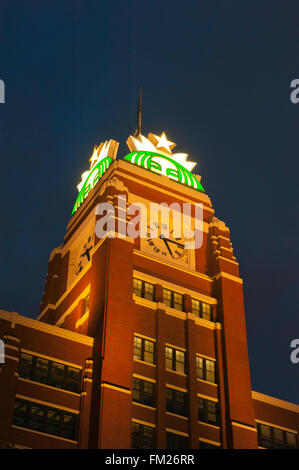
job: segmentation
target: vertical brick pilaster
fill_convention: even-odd
[[[221,436],[222,448],[229,448],[230,444],[231,438],[228,434],[227,423],[228,412],[226,395],[227,397],[227,390],[224,377],[225,372],[224,369],[225,366],[223,358],[222,343],[221,330],[217,328],[215,331],[215,339],[216,359],[217,357],[216,366],[216,380],[218,380],[218,393],[219,405],[218,409],[219,415],[219,421]]]
[[[155,301],[158,302],[162,303],[163,301],[163,289],[162,285],[158,284],[156,284],[155,287]]]
[[[93,359],[86,359],[84,370],[83,368],[82,387],[80,405],[80,418],[78,447],[80,448],[87,449],[89,440],[89,428],[91,409],[92,387],[93,363]]]
[[[189,448],[194,449],[198,448],[198,440],[197,429],[198,417],[197,390],[196,367],[196,354],[195,331],[195,324],[194,319],[189,317],[189,314],[186,323],[186,333],[187,355],[187,366],[188,388],[188,394],[189,438]],[[191,303],[191,297],[189,298]]]
[[[185,294],[184,297],[184,310],[186,313],[191,312],[192,312],[192,303],[191,296],[189,294]]]
[[[156,345],[156,447],[159,449],[166,449],[166,434],[165,430],[166,424],[166,390],[165,386],[166,382],[165,371],[165,334],[167,330],[165,323],[165,311],[159,308],[157,310],[156,336],[157,340]]]

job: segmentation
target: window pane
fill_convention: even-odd
[[[145,282],[144,285],[144,298],[149,300],[153,300],[154,296],[154,288],[153,284],[152,284]]]
[[[167,289],[164,289],[163,287],[163,303],[168,306],[171,307],[171,291]]]
[[[274,440],[282,444],[283,444],[284,440],[283,431],[280,429],[274,428],[273,430],[274,436]]]
[[[202,303],[202,318],[206,319],[207,320],[211,320],[211,305],[204,303]]]
[[[65,367],[63,364],[53,362],[49,379],[49,385],[51,385],[58,388],[63,388],[64,383]]]
[[[172,370],[173,368],[173,349],[169,347],[166,347],[166,368]]]
[[[132,423],[132,448],[139,449],[152,449],[153,445],[154,429],[148,426],[142,425],[138,423]]]
[[[169,449],[186,449],[187,447],[187,439],[185,436],[181,436],[177,434],[173,433],[167,432],[167,443],[166,448]]]
[[[199,418],[199,421],[205,421],[205,412],[204,399],[200,397],[198,399]]]
[[[200,310],[200,302],[198,300],[194,299],[192,299],[192,313],[193,313],[197,316],[199,316]]]
[[[43,424],[44,412],[45,414],[45,408],[41,406],[37,405],[31,404],[28,416],[28,427],[32,429],[38,430],[42,430]]]
[[[174,292],[174,308],[182,311],[183,309],[183,296],[180,294]]]
[[[180,373],[185,373],[185,352],[177,350],[175,351],[176,357],[176,365],[175,370]]]
[[[263,438],[271,439],[271,431],[270,427],[265,425],[261,425],[260,427],[261,431],[261,434]]]
[[[61,415],[61,411],[49,409],[48,408],[47,412],[45,430],[46,433],[55,435],[59,435],[60,431]]]
[[[142,281],[138,279],[134,278],[133,281],[133,291],[135,294],[136,295],[141,297],[142,291]]]
[[[141,402],[141,380],[136,378],[133,378],[133,401]]]
[[[150,363],[154,364],[154,344],[152,341],[144,340],[144,361]]]
[[[73,367],[67,366],[66,370],[65,385],[65,389],[66,389],[75,393],[79,393],[80,392],[81,380],[81,370]]]
[[[142,448],[145,449],[152,449],[153,447],[153,432],[154,432],[153,428],[147,426],[143,426],[143,444]]]
[[[186,415],[185,398],[185,393],[183,392],[178,391],[174,391],[175,403],[175,413],[185,416]]]
[[[76,440],[77,418],[78,420],[77,415],[63,412],[62,419],[62,428],[60,434],[61,436],[72,440]]]
[[[13,425],[20,426],[25,427],[26,423],[27,403],[20,400],[16,399],[14,407]]]
[[[198,356],[196,356],[196,362],[197,374],[197,378],[204,380],[203,369],[203,358]]]
[[[166,391],[166,411],[185,416],[187,415],[186,404],[186,394],[183,392],[178,391],[173,389],[167,388]]]
[[[144,404],[149,406],[153,406],[154,402],[154,384],[151,382],[144,381],[143,383],[144,391]]]
[[[292,433],[286,432],[286,436],[287,446],[291,448],[296,448],[296,435]]]
[[[134,339],[134,359],[141,360],[141,355],[142,343],[142,339],[138,337],[135,336]]]
[[[34,379],[39,382],[44,383],[48,382],[47,381],[48,372],[49,362],[48,360],[40,358],[37,358],[36,361],[36,366],[34,372]]]
[[[207,422],[214,424],[218,423],[217,422],[217,404],[214,402],[207,400]]]
[[[206,376],[205,380],[215,383],[215,365],[214,361],[206,360]]]
[[[20,357],[19,372],[20,377],[21,377],[29,379],[31,378],[32,366],[33,356],[22,352]]]
[[[132,448],[134,448],[138,449],[139,447],[139,443],[140,427],[141,425],[137,423],[132,423]]]

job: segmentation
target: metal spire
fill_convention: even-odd
[[[139,102],[137,114],[137,128],[134,133],[134,137],[136,137],[141,134],[141,125],[142,107],[142,86],[140,86]]]

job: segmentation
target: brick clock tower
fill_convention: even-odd
[[[97,448],[153,448],[164,449],[297,447],[299,406],[252,391],[250,377],[243,296],[243,282],[239,275],[239,265],[233,253],[229,228],[215,216],[211,202],[201,183],[201,177],[192,173],[195,163],[188,160],[187,154],[172,152],[175,144],[162,135],[149,134],[147,138],[139,133],[126,140],[131,153],[117,160],[118,143],[110,139],[94,149],[89,170],[83,173],[78,195],[63,243],[52,252],[38,320],[25,320],[19,315],[0,311],[0,321],[10,356],[1,370],[11,382],[12,389],[7,394],[5,439],[24,447]],[[168,224],[160,219],[154,223],[150,218],[151,206],[162,203],[181,209],[188,203],[191,210],[189,220],[200,240],[200,246],[190,248],[184,235],[174,236],[174,214]],[[148,218],[144,236],[135,236],[134,228],[141,226],[141,207]],[[74,376],[69,372],[70,365],[77,371],[78,388],[70,390],[67,385]],[[43,415],[42,423],[32,425],[30,420],[34,407]],[[63,380],[53,376],[54,364],[64,364]],[[194,209],[201,206],[201,227],[196,226]],[[40,357],[44,359],[46,370],[42,380],[38,363]],[[59,415],[59,426],[54,427],[51,410]]]

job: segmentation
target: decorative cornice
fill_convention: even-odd
[[[36,320],[23,316],[22,316],[15,312],[8,312],[0,309],[0,319],[1,319],[30,328],[37,330],[56,336],[60,337],[82,344],[89,346],[93,346],[94,340],[92,337],[87,336],[64,329]]]
[[[262,394],[258,392],[252,391],[252,398],[258,401],[266,403],[276,407],[282,408],[291,411],[298,413],[299,413],[299,405],[288,402],[277,398]]]

